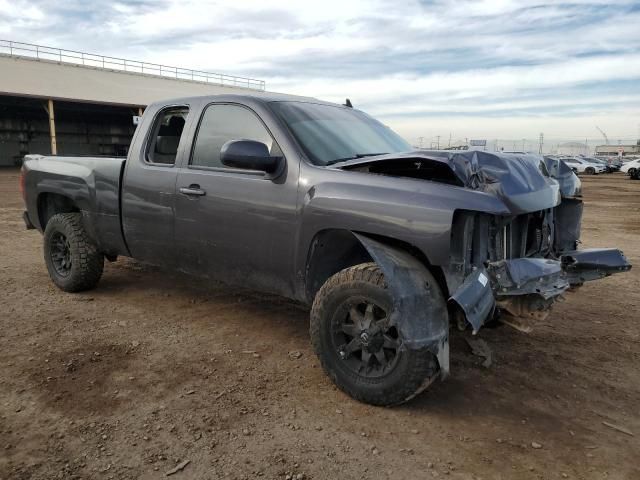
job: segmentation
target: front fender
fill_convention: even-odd
[[[449,349],[448,338],[449,322],[445,299],[437,283],[427,268],[417,259],[407,252],[359,233],[354,234],[384,273],[386,283],[393,296],[393,309],[390,315],[390,321],[402,334],[404,348],[416,350],[427,349],[437,357],[443,378],[447,376],[449,371]]]

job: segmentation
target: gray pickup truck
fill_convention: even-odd
[[[580,181],[563,162],[532,155],[466,151],[454,152],[415,150],[389,128],[350,105],[337,105],[308,98],[259,94],[186,98],[149,105],[136,131],[127,158],[26,156],[21,176],[26,226],[44,233],[44,258],[52,281],[64,291],[75,292],[95,287],[102,275],[104,262],[125,256],[257,290],[278,294],[310,305],[310,336],[325,373],[343,390],[360,401],[386,406],[406,401],[449,373],[449,325],[476,332],[487,322],[500,321],[526,331],[548,312],[554,302],[574,286],[631,268],[618,249],[578,250],[582,207]]]

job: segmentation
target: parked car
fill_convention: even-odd
[[[632,177],[634,177],[635,173],[639,170],[640,170],[640,159],[636,159],[638,160],[633,160],[623,164],[620,170],[622,172]]]
[[[601,163],[595,163],[579,157],[560,157],[560,159],[568,165],[577,173],[583,173],[593,175],[601,173],[605,173],[607,171],[607,167]]]
[[[612,173],[616,171],[619,171],[620,167],[617,163],[614,162],[610,159],[605,159],[593,157],[589,157],[583,156],[582,159],[592,163],[596,163],[601,165],[605,167],[606,173]]]
[[[615,171],[619,171],[623,164],[622,158],[617,156],[613,156],[606,159],[609,163],[615,167],[617,167]]]
[[[27,228],[37,228],[44,236],[44,260],[52,282],[67,293],[94,288],[102,275],[104,259],[112,261],[121,255],[293,299],[310,306],[310,333],[313,347],[327,375],[343,390],[358,400],[378,405],[391,405],[406,401],[449,374],[449,322],[475,331],[494,318],[524,330],[547,315],[555,301],[580,284],[631,268],[619,249],[578,249],[582,211],[580,180],[565,164],[538,156],[466,151],[415,151],[389,128],[354,108],[298,97],[266,94],[195,97],[156,103],[147,108],[136,131],[127,158],[112,158],[27,155],[20,180],[26,207],[24,218]]]

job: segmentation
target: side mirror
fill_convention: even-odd
[[[220,158],[223,165],[234,168],[262,171],[269,173],[276,171],[281,161],[282,157],[271,156],[267,147],[264,143],[252,140],[232,140],[225,143],[221,149]]]

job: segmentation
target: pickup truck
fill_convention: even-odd
[[[563,161],[525,154],[504,154],[479,151],[417,151],[385,125],[347,104],[339,105],[308,98],[271,94],[250,94],[185,98],[149,105],[135,133],[127,159],[26,155],[21,174],[25,224],[43,233],[45,262],[52,281],[63,291],[75,292],[95,287],[103,272],[104,260],[115,261],[119,255],[294,299],[310,306],[310,338],[321,365],[337,386],[357,400],[377,405],[394,405],[408,400],[449,374],[449,325],[476,332],[487,322],[503,322],[525,331],[547,315],[553,303],[572,288],[631,267],[619,249],[578,250],[582,209],[580,180]]]

